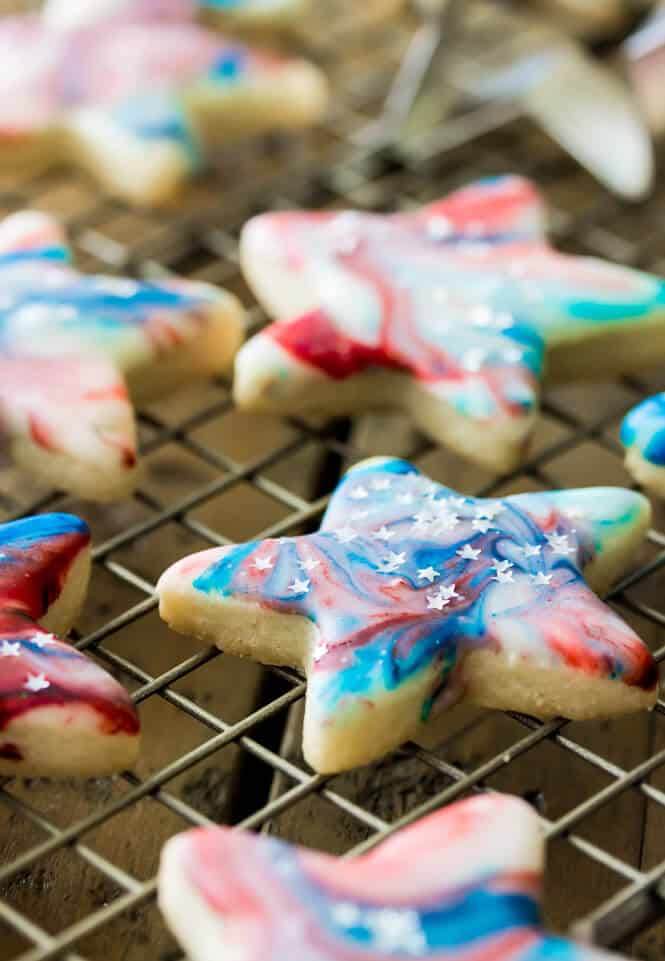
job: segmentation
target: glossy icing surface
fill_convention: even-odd
[[[665,393],[661,393],[645,400],[630,411],[622,423],[621,434],[621,441],[627,449],[636,449],[643,458],[651,464],[657,467],[665,467]]]
[[[279,319],[257,337],[273,341],[297,364],[276,368],[271,381],[282,409],[302,408],[301,371],[312,370],[335,381],[345,381],[359,374],[383,372],[406,374],[403,392],[413,383],[446,403],[470,424],[489,428],[511,421],[529,431],[547,346],[575,345],[621,328],[650,321],[665,324],[665,284],[658,278],[597,260],[560,254],[545,243],[543,201],[531,183],[512,175],[478,182],[414,213],[384,216],[357,212],[306,213],[294,212],[264,214],[246,225],[243,241],[245,270],[259,297]],[[284,309],[295,291],[318,309],[293,318]],[[247,364],[247,380],[251,382],[251,340],[238,357]],[[256,372],[257,383],[267,382],[271,371],[264,367]],[[273,292],[281,283],[287,291],[282,299]],[[329,391],[329,408],[335,409],[334,391]],[[395,385],[395,404],[400,404],[400,385]],[[371,385],[367,385],[367,407],[372,404]]]
[[[235,961],[362,961],[419,958],[477,961],[572,961],[601,956],[601,952],[549,935],[542,930],[539,901],[543,842],[537,817],[522,801],[498,794],[461,801],[406,828],[368,854],[346,861],[297,848],[275,839],[222,828],[198,829],[176,838],[168,844],[160,875],[160,904],[195,961],[212,961],[213,954],[196,948],[183,923],[179,927],[167,886],[179,880],[198,895],[202,915],[192,922],[210,924],[217,923],[217,960],[233,957]]]
[[[60,227],[47,216],[26,211],[0,222],[0,404],[4,431],[29,437],[34,444],[51,453],[103,456],[107,466],[120,472],[132,470],[136,462],[136,444],[133,417],[123,376],[173,358],[207,327],[205,308],[225,296],[211,288],[178,282],[142,283],[124,278],[80,275],[69,264],[69,253]]]
[[[38,717],[41,708],[68,708],[70,721],[80,711],[86,718],[93,717],[95,727],[103,736],[138,735],[138,719],[128,694],[118,683],[92,661],[39,626],[39,622],[59,599],[74,563],[81,553],[89,547],[90,533],[84,522],[70,515],[52,514],[32,517],[0,526],[0,759],[15,763],[19,774],[23,760],[30,764],[30,754],[24,757],[22,744],[13,733],[14,722]]]
[[[314,625],[316,642],[303,658],[309,679],[306,724],[327,738],[336,730],[363,729],[363,717],[398,711],[410,684],[415,684],[415,724],[456,701],[464,694],[464,660],[470,653],[482,650],[504,655],[517,670],[525,665],[557,671],[564,667],[591,681],[597,679],[652,691],[658,680],[651,653],[633,631],[590,590],[582,576],[587,564],[620,549],[622,531],[644,526],[646,501],[631,491],[609,488],[520,495],[488,501],[462,496],[430,480],[405,461],[389,460],[361,465],[349,473],[336,490],[319,533],[218,549],[187,557],[163,576],[158,590],[190,590],[218,602],[220,625],[224,625],[226,602],[241,602],[233,637],[241,635],[243,615],[247,625],[247,655],[252,656],[256,609],[298,615]]]

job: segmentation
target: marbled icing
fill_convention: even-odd
[[[85,522],[66,513],[32,517],[0,526],[0,757],[6,762],[15,762],[17,774],[22,764],[31,765],[31,758],[15,728],[15,722],[37,717],[43,708],[67,708],[64,727],[80,714],[103,735],[110,737],[120,734],[136,737],[140,724],[128,694],[114,679],[88,658],[41,627],[39,623],[59,599],[74,563],[90,543],[90,534]],[[64,768],[68,759],[62,758]]]
[[[384,216],[352,211],[323,213],[285,212],[263,214],[244,227],[243,257],[249,281],[278,320],[242,349],[237,364],[251,394],[252,362],[256,366],[256,385],[270,384],[280,410],[296,411],[317,398],[316,384],[309,383],[301,372],[309,369],[336,381],[346,381],[359,374],[383,372],[405,375],[392,394],[395,406],[409,403],[412,384],[445,402],[474,429],[512,425],[513,436],[530,433],[547,348],[562,344],[576,344],[626,326],[665,321],[665,282],[655,277],[590,258],[566,256],[548,247],[544,237],[545,214],[541,197],[530,182],[511,176],[480,181],[416,212]],[[252,345],[267,338],[298,363],[292,370],[275,359],[275,371],[259,364]],[[296,291],[317,309],[296,318],[284,313],[283,306]],[[329,390],[324,408],[334,412],[336,402],[343,406],[345,394]],[[284,301],[275,291],[279,283],[285,287]],[[368,385],[366,407],[373,402]]]
[[[294,847],[268,836],[257,836],[225,828],[198,829],[173,839],[164,852],[159,882],[160,905],[194,961],[221,961],[228,957],[238,961],[370,961],[384,959],[426,958],[439,961],[577,961],[610,956],[543,932],[539,904],[543,839],[536,814],[520,800],[498,794],[461,801],[406,828],[368,854],[346,861]],[[184,889],[193,891],[201,914],[190,921],[209,932],[209,950],[199,949],[184,920],[175,916],[177,892]]]
[[[645,499],[631,491],[607,488],[520,495],[488,501],[462,496],[428,479],[406,461],[390,460],[358,466],[344,478],[333,497],[319,533],[205,551],[182,561],[161,577],[159,592],[186,586],[218,602],[220,623],[224,620],[225,602],[245,602],[248,656],[255,652],[252,638],[257,608],[307,618],[314,627],[316,640],[304,660],[308,676],[306,730],[316,729],[323,738],[338,730],[361,731],[367,710],[375,718],[402,701],[406,688],[415,682],[418,695],[412,726],[459,699],[464,694],[463,665],[468,653],[479,650],[505,654],[512,665],[571,669],[583,676],[653,691],[658,678],[653,658],[638,636],[590,590],[583,578],[584,568],[596,557],[613,553],[623,530],[644,526]]]
[[[147,283],[123,278],[81,275],[69,265],[69,253],[60,226],[45,215],[25,211],[0,222],[0,427],[6,433],[29,437],[36,445],[52,453],[100,459],[110,470],[131,471],[136,464],[136,443],[134,422],[124,377],[174,358],[208,330],[210,305],[225,303],[225,294],[210,287],[177,281]]]
[[[647,399],[632,409],[624,419],[621,429],[621,441],[628,450],[634,449],[638,451],[641,457],[656,467],[665,467],[665,392]]]

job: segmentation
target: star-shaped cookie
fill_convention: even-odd
[[[544,358],[549,376],[556,379],[584,378],[636,368],[665,355],[665,283],[656,277],[593,259],[562,255],[548,246],[544,237],[544,207],[534,185],[512,175],[479,182],[414,213],[385,216],[357,212],[267,213],[249,222],[242,235],[242,261],[245,274],[261,303],[278,321],[251,339],[237,355],[235,392],[238,404],[245,409],[293,413],[313,411],[344,415],[380,406],[408,410],[419,429],[466,457],[495,471],[512,469],[523,456],[535,423]]]
[[[626,450],[626,467],[640,484],[660,495],[665,497],[665,393],[660,393],[645,400],[630,411],[623,421],[621,429],[621,440]]]
[[[242,338],[243,312],[236,298],[209,285],[170,280],[147,284],[124,278],[81,275],[70,266],[65,237],[58,223],[41,213],[26,211],[0,221],[0,404],[2,431],[8,438],[15,461],[56,487],[98,500],[126,496],[137,480],[136,428],[127,386],[138,401],[150,399],[189,379],[227,368]]]
[[[127,692],[96,663],[56,637],[70,629],[85,598],[90,570],[90,533],[84,521],[67,514],[40,515],[0,526],[0,774],[59,776],[80,774],[97,775],[120,770],[133,764],[139,747],[139,721]]]
[[[323,114],[327,101],[327,86],[321,71],[304,60],[282,59],[230,42],[185,16],[143,17],[141,4],[134,17],[112,16],[116,4],[102,3],[99,9],[90,3],[91,15],[85,27],[59,25],[57,10],[46,16],[3,17],[0,23],[0,56],[3,66],[0,106],[0,146],[5,162],[46,164],[68,161],[91,172],[107,189],[137,203],[158,203],[170,198],[182,181],[203,167],[207,155],[228,140],[263,131],[299,128],[312,124]]]
[[[505,795],[493,794],[460,801],[404,829],[368,853],[349,861],[296,847],[276,839],[221,827],[193,830],[172,838],[163,849],[158,882],[159,904],[167,922],[193,961],[406,961],[410,958],[426,958],[432,961],[599,961],[613,956],[544,932],[539,902],[544,860],[543,834],[537,815],[524,801]]]
[[[304,731],[304,756],[317,771],[334,772],[370,761],[417,735],[423,723],[442,716],[446,707],[464,699],[490,707],[518,710],[541,717],[560,715],[580,719],[609,716],[652,706],[657,694],[657,669],[651,654],[634,632],[591,591],[584,578],[600,593],[626,569],[650,522],[649,502],[640,494],[619,488],[592,488],[485,500],[462,496],[428,479],[406,461],[375,459],[352,468],[335,492],[319,533],[205,551],[182,560],[163,574],[158,586],[161,615],[175,630],[215,642],[227,653],[249,656],[265,663],[300,667],[308,676]]]

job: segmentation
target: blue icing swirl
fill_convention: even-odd
[[[621,432],[621,440],[626,448],[636,447],[643,458],[656,466],[665,466],[665,393],[661,393],[644,401],[631,410],[622,423]]]
[[[492,875],[468,887],[443,891],[425,906],[414,903],[390,905],[340,896],[309,874],[303,865],[297,850],[280,841],[271,840],[260,845],[268,873],[284,879],[290,891],[319,931],[326,933],[332,942],[345,943],[351,948],[360,948],[384,957],[427,957],[445,952],[464,950],[487,950],[492,940],[506,937],[509,933],[533,935],[533,942],[521,950],[524,961],[574,961],[583,955],[576,945],[559,938],[542,935],[539,929],[541,918],[539,906],[532,894],[519,890],[504,890],[494,886]]]
[[[238,79],[246,69],[248,56],[245,48],[238,46],[232,46],[224,49],[211,65],[209,69],[209,76],[216,80],[225,81],[232,81]]]
[[[83,520],[73,515],[62,513],[38,515],[6,523],[0,526],[0,545],[21,548],[26,548],[39,542],[65,535],[74,534],[89,534],[88,526]]]

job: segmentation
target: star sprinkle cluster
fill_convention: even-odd
[[[415,734],[420,724],[463,697],[540,714],[603,715],[649,706],[655,698],[656,668],[650,653],[630,628],[598,600],[583,580],[583,571],[619,573],[650,522],[648,504],[640,495],[619,488],[522,495],[489,501],[464,498],[424,477],[406,461],[380,460],[352,469],[335,493],[319,533],[203,552],[176,564],[159,581],[162,616],[177,630],[203,634],[233,652],[305,668],[309,678],[305,724],[305,754],[317,770],[333,770],[370,760]],[[362,502],[364,518],[349,522],[350,512]],[[579,698],[578,683],[585,684],[586,697]]]

